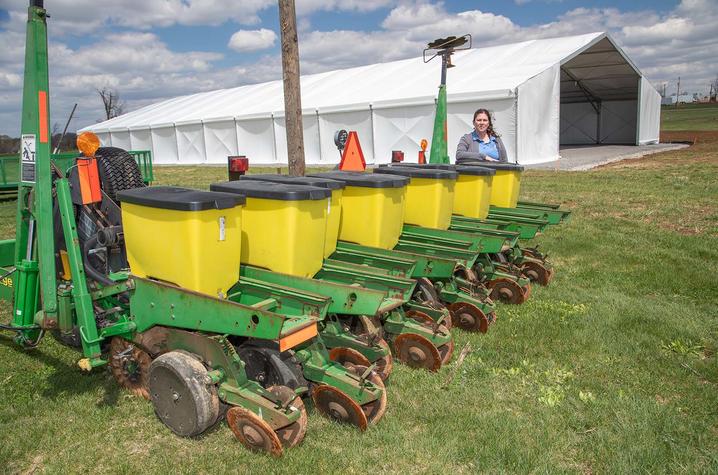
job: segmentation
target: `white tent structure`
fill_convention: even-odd
[[[560,144],[642,144],[658,142],[661,97],[607,33],[528,41],[456,52],[448,77],[448,138],[451,157],[461,135],[472,130],[472,113],[478,106],[491,110],[511,161],[528,164],[557,160]],[[340,157],[332,138],[338,129],[356,130],[368,164],[389,163],[392,150],[404,150],[408,161],[416,161],[420,140],[431,138],[440,71],[440,60],[426,64],[418,58],[301,76],[305,152],[307,164],[337,164]],[[253,164],[287,164],[282,81],[269,82],[195,94],[160,102],[83,129],[96,132],[104,145],[134,150],[151,150],[156,164],[225,164],[229,155],[246,155]]]

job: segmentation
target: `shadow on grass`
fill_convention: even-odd
[[[102,386],[104,390],[102,399],[97,403],[97,407],[117,406],[121,389],[114,380],[107,377],[108,373],[101,370],[90,373],[84,373],[75,365],[69,365],[64,361],[38,348],[27,350],[14,343],[11,337],[2,334],[0,338],[0,346],[4,346],[15,353],[30,356],[46,366],[55,369],[46,379],[47,386],[41,393],[43,397],[54,400],[64,397],[88,393]]]

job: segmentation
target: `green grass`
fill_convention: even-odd
[[[707,104],[682,104],[677,108],[674,106],[662,106],[661,111],[662,117],[661,130],[666,131],[697,131],[718,130],[718,103]]]
[[[36,351],[21,351],[8,338],[0,337],[0,467],[7,472],[221,473],[226,472],[277,473],[526,473],[714,473],[718,472],[718,280],[718,143],[702,140],[695,147],[581,173],[529,171],[523,181],[522,199],[555,202],[573,210],[571,222],[551,229],[538,240],[557,267],[556,277],[549,287],[535,289],[530,300],[520,307],[500,306],[498,321],[485,336],[454,332],[457,353],[467,344],[472,350],[459,368],[454,362],[434,375],[397,366],[388,386],[389,408],[384,419],[363,434],[323,419],[311,411],[306,441],[279,460],[251,454],[238,444],[224,423],[195,440],[176,437],[158,421],[148,403],[119,390],[106,370],[83,375],[75,365],[79,355],[48,337]],[[224,168],[157,168],[157,183],[202,186],[224,178]],[[0,237],[12,237],[15,201],[0,203]],[[8,306],[3,306],[3,321],[9,320]]]

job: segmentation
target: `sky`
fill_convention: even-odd
[[[607,31],[659,91],[665,82],[668,95],[675,92],[677,78],[681,77],[681,91],[708,93],[710,82],[718,76],[718,0],[649,1],[507,0],[500,2],[404,0],[296,0],[301,74],[306,74],[419,56],[428,42],[438,37],[471,33],[475,47],[601,31]],[[102,104],[96,90],[108,86],[119,93],[126,112],[176,96],[267,81],[282,78],[277,0],[44,0],[50,16],[48,23],[50,70],[51,122],[61,130],[75,102],[79,104],[70,131],[98,122],[103,118]],[[0,0],[0,134],[19,136],[23,74],[27,0]]]

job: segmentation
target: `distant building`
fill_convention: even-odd
[[[678,101],[680,103],[692,103],[700,101],[700,97],[698,93],[686,93],[680,95]],[[666,97],[661,97],[661,105],[672,105],[676,103],[676,93]]]

